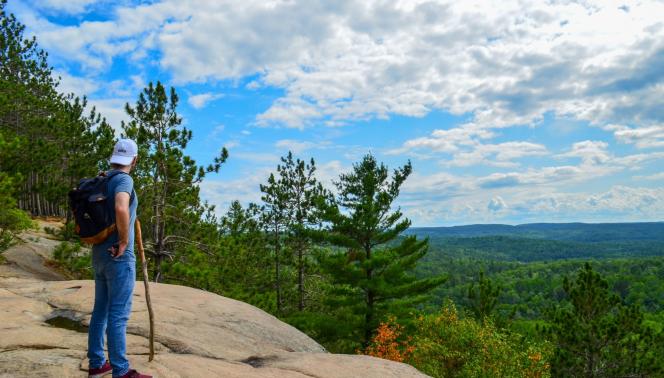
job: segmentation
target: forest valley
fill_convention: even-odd
[[[230,153],[223,147],[212,161],[201,165],[184,152],[194,136],[177,113],[178,96],[174,88],[167,89],[161,82],[150,83],[125,110],[129,121],[118,126],[119,135],[93,107],[90,111],[86,99],[59,92],[58,81],[35,39],[24,35],[24,25],[5,11],[6,0],[0,3],[0,251],[7,249],[21,230],[32,227],[32,216],[62,217],[64,227],[49,231],[63,240],[55,252],[57,263],[72,279],[91,278],[90,254],[75,237],[65,195],[79,180],[105,170],[116,137],[132,138],[139,144],[139,163],[133,174],[152,280],[194,287],[250,303],[301,329],[332,352],[359,353],[405,362],[434,377],[664,377],[664,240],[653,238],[634,239],[627,236],[608,241],[593,240],[591,230],[571,238],[530,231],[471,235],[442,235],[427,229],[410,229],[411,223],[394,204],[413,169],[410,162],[391,170],[369,153],[353,165],[352,171],[341,173],[330,189],[317,179],[315,159],[302,159],[288,152],[260,187],[262,201],[244,206],[236,200],[221,217],[200,196],[199,185],[207,175],[221,173]],[[663,223],[643,224],[662,236]]]

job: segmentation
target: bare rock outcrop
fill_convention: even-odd
[[[427,377],[411,366],[366,356],[329,354],[311,338],[267,313],[245,303],[193,288],[164,284],[152,284],[151,292],[156,318],[156,355],[154,361],[148,363],[148,322],[143,287],[140,283],[135,287],[133,307],[128,329],[128,347],[129,359],[134,367],[158,377],[289,377],[350,378]],[[93,303],[94,281],[57,281],[61,276],[44,265],[55,243],[41,239],[44,235],[32,234],[23,239],[27,241],[5,252],[8,263],[0,265],[0,377],[86,377],[87,328]]]

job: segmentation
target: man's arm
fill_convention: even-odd
[[[119,246],[117,251],[113,246],[111,252],[115,258],[123,254],[128,246],[129,238],[130,210],[129,211],[130,195],[126,192],[118,192],[115,196],[115,203],[116,225],[118,236],[118,242]]]

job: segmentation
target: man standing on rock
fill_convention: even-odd
[[[115,219],[116,230],[103,242],[92,246],[92,264],[94,269],[95,289],[95,301],[89,328],[88,342],[89,378],[99,378],[112,372],[114,377],[151,378],[151,376],[141,374],[130,368],[126,355],[126,329],[131,310],[133,290],[135,282],[136,257],[133,250],[134,242],[134,227],[138,202],[133,186],[133,181],[129,173],[136,166],[138,151],[136,143],[129,139],[120,139],[116,144],[110,160],[111,170],[106,174],[110,177],[107,188],[109,207]],[[108,339],[108,351],[110,362],[104,359],[104,332]]]

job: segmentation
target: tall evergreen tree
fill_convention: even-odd
[[[56,91],[57,83],[52,74],[52,68],[48,65],[46,52],[39,48],[35,37],[30,38],[24,37],[25,25],[18,21],[14,15],[6,12],[7,0],[0,0],[0,102],[3,111],[0,117],[0,124],[18,134],[24,133],[31,118],[37,115],[45,116],[44,101],[50,101],[58,96]]]
[[[473,282],[469,287],[467,296],[471,303],[471,310],[475,316],[479,321],[483,321],[486,317],[491,317],[498,303],[498,298],[502,289],[500,285],[495,285],[490,279],[485,277],[484,271],[480,271],[478,279],[477,286]]]
[[[268,236],[263,231],[260,221],[261,212],[258,205],[251,203],[244,209],[238,201],[233,201],[228,211],[222,218],[220,223],[221,235],[217,251],[219,258],[216,263],[222,288],[222,294],[253,304],[273,313],[276,311],[276,297],[273,289],[272,260],[268,253]]]
[[[266,232],[270,235],[269,240],[272,247],[272,251],[274,262],[274,288],[276,296],[276,306],[278,314],[282,314],[284,303],[283,288],[284,284],[283,275],[283,268],[285,255],[283,250],[284,238],[289,227],[292,216],[288,203],[289,190],[288,183],[283,179],[281,174],[283,167],[278,164],[277,171],[277,176],[272,172],[269,177],[266,184],[261,184],[260,189],[263,194],[260,199],[263,201],[261,222]]]
[[[297,309],[302,312],[305,307],[306,294],[305,283],[308,257],[312,242],[307,230],[321,223],[320,213],[315,205],[319,197],[324,196],[328,193],[315,177],[316,166],[313,158],[307,163],[299,159],[294,159],[293,154],[289,151],[286,157],[280,158],[283,165],[279,172],[287,190],[287,201],[288,213],[291,217],[289,224],[289,234],[286,241],[293,253],[297,272]]]
[[[544,332],[553,338],[556,347],[551,366],[553,375],[559,377],[638,377],[659,376],[664,373],[662,358],[664,337],[661,331],[657,336],[652,329],[643,326],[643,316],[638,306],[624,306],[617,295],[609,290],[608,283],[587,262],[572,282],[566,277],[562,285],[569,301],[551,309],[548,313],[549,326],[544,328]]]
[[[156,85],[151,82],[140,94],[134,107],[127,104],[125,108],[131,122],[122,125],[125,136],[136,140],[139,147],[139,156],[137,168],[134,173],[136,186],[139,190],[141,216],[149,227],[145,234],[149,240],[148,250],[154,258],[154,280],[159,283],[162,272],[162,264],[166,258],[172,260],[176,257],[178,246],[186,245],[191,246],[200,244],[191,238],[192,230],[207,210],[200,201],[198,184],[202,181],[206,173],[217,172],[228,157],[228,152],[224,147],[211,165],[204,167],[199,165],[183,152],[192,137],[192,131],[180,126],[183,120],[177,113],[178,97],[173,87],[168,94],[163,85],[157,81]]]
[[[411,272],[415,265],[427,253],[428,239],[419,240],[413,235],[396,240],[411,224],[398,209],[392,210],[393,203],[399,194],[400,188],[412,171],[410,162],[394,171],[390,179],[386,165],[377,162],[374,156],[366,155],[361,162],[354,164],[352,173],[341,175],[339,181],[335,183],[338,193],[335,200],[325,205],[324,219],[330,224],[326,238],[338,251],[321,257],[321,267],[329,276],[332,284],[331,301],[338,310],[350,311],[355,322],[348,336],[366,346],[381,319],[388,313],[399,314],[407,313],[416,304],[425,301],[427,292],[445,282],[444,276],[418,280]]]

